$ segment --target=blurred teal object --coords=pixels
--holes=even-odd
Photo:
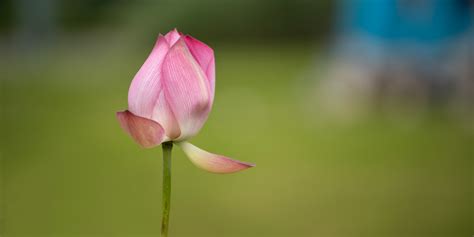
[[[393,43],[399,41],[406,41],[423,44],[432,43],[440,43],[447,38],[459,36],[472,27],[472,2],[467,0],[415,0],[411,1],[407,0],[344,0],[341,14],[341,25],[343,34],[353,32],[375,38],[385,43]]]
[[[383,95],[392,94],[396,97],[406,97],[408,93],[413,97],[418,97],[420,101],[445,101],[462,98],[463,103],[470,103],[474,88],[470,79],[474,74],[470,67],[474,53],[473,22],[473,2],[466,0],[351,0],[341,0],[336,26],[337,38],[335,49],[336,60],[353,66],[344,68],[353,72],[343,74],[348,75],[368,74],[358,79],[349,78],[345,80],[359,85],[350,87],[362,88],[361,96]]]
[[[339,37],[338,52],[350,57],[354,56],[358,60],[364,60],[370,64],[386,63],[391,58],[397,58],[402,61],[406,60],[420,68],[433,69],[440,59],[448,57],[463,47],[468,47],[470,40],[472,43],[473,19],[473,13],[472,2],[465,0],[418,0],[414,1],[398,0],[343,0],[338,14],[337,31]],[[362,59],[358,57],[363,55]]]

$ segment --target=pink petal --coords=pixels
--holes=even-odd
[[[249,168],[256,166],[250,163],[243,162],[231,159],[227,157],[215,154],[210,153],[195,146],[187,142],[181,142],[177,143],[183,150],[188,157],[196,166],[209,172],[216,173],[232,173],[240,171]]]
[[[187,35],[184,38],[186,44],[189,50],[193,56],[199,64],[206,75],[209,82],[211,91],[210,90],[211,98],[211,106],[213,99],[214,95],[215,81],[215,61],[213,49],[208,46],[204,43],[192,37]]]
[[[171,48],[171,46],[172,46],[180,39],[181,35],[177,30],[176,28],[166,34],[165,37],[167,41]]]
[[[164,136],[164,130],[161,125],[152,120],[137,116],[127,110],[122,112],[117,112],[116,115],[119,121],[122,128],[141,146],[145,148],[150,148],[155,146],[160,145],[163,140]]]
[[[180,127],[181,134],[177,140],[183,140],[197,134],[202,127],[207,118],[211,108],[210,103],[211,97],[209,93],[210,86],[206,76],[199,65],[189,51],[183,39],[179,39],[176,43],[169,51],[162,65],[162,72],[163,88],[165,91],[165,97]]]
[[[162,125],[165,130],[166,135],[168,140],[173,140],[177,138],[181,135],[181,131],[178,123],[175,117],[173,112],[170,107],[168,101],[165,96],[165,90],[162,90],[159,95],[154,108],[152,116],[152,119]]]
[[[162,87],[161,80],[161,67],[164,59],[169,49],[168,43],[164,37],[160,34],[152,51],[140,69],[135,76],[130,86],[128,97],[129,110],[135,115],[146,118],[151,118],[153,113],[154,108]]]

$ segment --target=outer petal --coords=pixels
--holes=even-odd
[[[160,35],[152,51],[147,59],[135,76],[130,86],[128,97],[129,110],[135,115],[146,118],[151,118],[157,100],[162,88],[161,77],[161,67],[164,59],[169,49],[168,43],[164,37]]]
[[[164,136],[164,130],[161,125],[152,120],[137,116],[127,110],[122,112],[117,112],[116,115],[120,123],[122,128],[141,146],[145,148],[150,148],[155,146],[160,145],[163,140]]]
[[[176,28],[166,34],[165,37],[169,45],[172,46],[180,39],[181,35],[177,30]]]
[[[132,113],[142,117],[151,119],[159,123],[165,130],[166,136],[165,140],[171,140],[177,138],[181,133],[177,122],[164,95],[161,71],[164,59],[169,50],[169,46],[165,37],[160,35],[154,48],[142,67],[136,75],[131,84],[129,91],[129,109]]]
[[[183,39],[179,39],[176,43],[170,50],[164,60],[162,67],[163,87],[165,91],[165,96],[175,117],[178,122],[181,134],[176,140],[183,140],[193,136],[199,132],[207,118],[211,108],[210,103],[211,97],[209,93],[210,86],[206,76],[199,65],[189,51]]]
[[[197,166],[209,172],[216,173],[232,173],[256,166],[253,164],[239,161],[231,159],[227,157],[215,154],[210,153],[195,146],[190,143],[186,142],[181,142],[176,144],[178,144],[193,163]]]
[[[215,84],[215,61],[213,49],[208,46],[204,43],[188,35],[184,37],[185,42],[188,47],[190,52],[199,64],[206,75],[210,85],[211,105],[213,101],[214,96]]]

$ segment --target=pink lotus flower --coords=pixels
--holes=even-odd
[[[215,61],[213,51],[209,46],[190,36],[181,34],[175,29],[164,36],[160,35],[151,53],[134,78],[129,89],[128,100],[128,110],[121,112],[117,112],[117,117],[123,129],[140,145],[145,148],[155,147],[165,142],[172,142],[179,145],[194,164],[199,167],[210,172],[219,173],[230,173],[242,170],[254,165],[207,152],[186,141],[198,133],[206,121],[211,110],[214,98],[215,80]]]

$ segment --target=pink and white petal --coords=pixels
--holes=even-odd
[[[128,98],[129,110],[136,115],[146,118],[151,118],[159,94],[161,90],[161,66],[166,55],[169,50],[169,46],[165,38],[160,34],[152,51],[133,79],[129,89]]]
[[[215,58],[213,57],[211,61],[209,63],[206,73],[209,83],[210,93],[211,97],[210,106],[212,106],[214,98],[215,92]]]
[[[149,148],[160,145],[162,143],[164,136],[164,130],[161,125],[156,122],[152,120],[137,116],[130,112],[131,111],[126,110],[126,111],[116,113],[117,118],[119,121],[121,126],[138,144],[144,148]]]
[[[176,43],[169,51],[162,65],[162,72],[163,88],[165,91],[165,96],[174,115],[179,124],[181,134],[177,140],[184,140],[197,134],[202,127],[207,118],[211,108],[210,103],[209,84],[204,73],[199,65],[189,51],[183,39],[179,39]]]
[[[166,34],[165,37],[167,41],[170,46],[170,47],[174,45],[180,38],[181,37],[181,33],[178,32],[176,28]]]
[[[186,142],[179,142],[178,145],[180,146],[191,161],[193,163],[200,168],[213,173],[218,173],[222,174],[231,173],[237,172],[249,168],[256,166],[253,164],[231,159],[227,157],[220,155],[210,153],[195,146],[190,143]]]
[[[189,50],[193,56],[200,65],[202,69],[205,73],[209,82],[210,88],[210,93],[212,97],[214,96],[215,80],[215,59],[213,49],[204,43],[188,35],[187,34],[184,38],[186,44]],[[213,97],[211,102],[212,104]]]
[[[173,140],[177,138],[182,134],[180,130],[179,125],[173,113],[165,96],[165,90],[162,90],[159,95],[153,111],[152,118],[153,120],[158,122],[164,129],[168,140]]]

